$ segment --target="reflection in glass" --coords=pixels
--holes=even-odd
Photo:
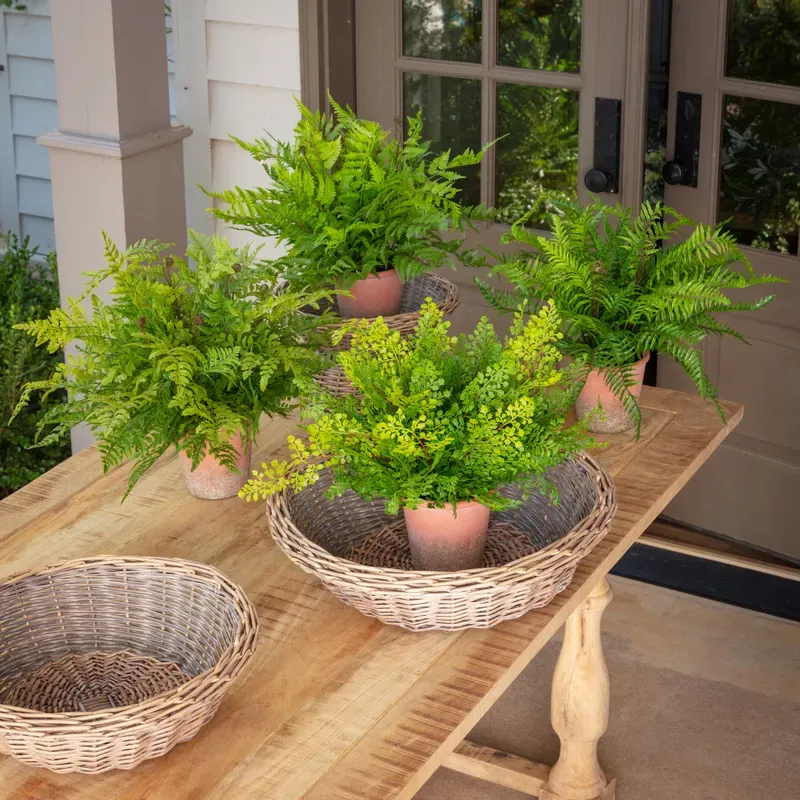
[[[732,77],[800,86],[800,0],[729,0],[728,7],[726,74]]]
[[[644,178],[644,199],[649,203],[663,202],[665,197],[665,183],[662,176],[662,169],[666,161],[668,92],[672,6],[672,0],[651,0],[650,65],[648,80],[646,143]]]
[[[498,10],[498,64],[526,69],[567,72],[578,72],[580,63],[581,18],[582,0],[500,0]]]
[[[440,152],[449,148],[455,155],[469,148],[478,151],[481,146],[480,126],[481,112],[481,81],[404,72],[403,79],[403,100],[404,118],[415,115],[418,111],[422,111],[424,137],[436,143],[435,151]],[[470,205],[477,205],[480,201],[480,164],[459,169],[466,178],[460,182],[461,190],[460,202]]]
[[[403,0],[403,52],[405,56],[462,62],[481,63],[482,0]]]
[[[502,83],[497,89],[497,135],[506,137],[497,142],[497,189],[496,204],[498,221],[512,223],[535,205],[542,190],[559,191],[572,198],[576,197],[577,185],[579,96],[577,91]],[[530,224],[536,227],[545,227],[541,216],[533,216]]]
[[[718,217],[720,221],[731,218],[727,226],[741,243],[758,248],[793,254],[798,253],[798,231],[800,227],[800,106],[741,97],[725,96],[724,101],[720,191]]]

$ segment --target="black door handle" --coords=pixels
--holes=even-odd
[[[592,193],[617,193],[619,189],[620,163],[621,115],[622,101],[608,98],[595,98],[594,146],[594,166],[584,175],[584,184]]]
[[[681,184],[685,174],[684,168],[676,161],[669,161],[664,164],[661,174],[664,180],[667,184],[674,185],[679,185]]]
[[[611,191],[610,187],[614,186],[614,178],[610,173],[602,169],[596,167],[588,170],[584,177],[584,184],[591,192],[596,193]]]
[[[701,125],[702,95],[684,92],[677,92],[675,145],[673,159],[666,162],[662,170],[662,176],[667,184],[698,187]]]

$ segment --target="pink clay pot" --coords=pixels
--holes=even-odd
[[[597,433],[618,433],[632,428],[634,424],[632,417],[624,408],[620,400],[609,387],[606,381],[606,370],[593,369],[589,374],[585,384],[576,402],[576,412],[579,419],[593,412],[592,418],[588,426],[589,431]],[[645,367],[651,356],[648,352],[641,360],[632,365],[632,376],[637,382],[629,388],[629,392],[638,400],[641,394]]]
[[[353,297],[339,295],[337,301],[341,317],[370,318],[395,315],[400,311],[402,296],[402,285],[395,269],[391,269],[374,274],[370,274],[367,278],[356,281],[348,290]]]
[[[456,571],[477,568],[482,566],[490,513],[490,508],[476,501],[463,501],[456,504],[456,512],[454,516],[452,504],[447,504],[443,509],[420,504],[416,509],[403,508],[411,549],[412,560],[415,570]]]
[[[201,460],[196,469],[192,470],[191,460],[184,451],[179,451],[179,459],[182,465],[187,489],[191,495],[198,498],[214,500],[228,498],[236,495],[250,476],[251,454],[251,443],[248,439],[244,444],[241,433],[235,433],[229,440],[237,452],[236,464],[239,474],[231,471],[212,455],[208,454]]]

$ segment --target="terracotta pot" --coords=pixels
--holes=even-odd
[[[576,402],[576,412],[579,419],[601,407],[594,415],[588,427],[589,431],[599,433],[618,433],[632,428],[634,424],[632,417],[624,408],[620,400],[609,387],[606,381],[606,370],[593,369],[589,374],[585,384]],[[633,377],[637,382],[629,388],[630,393],[638,400],[641,394],[645,367],[651,356],[648,352],[643,358],[632,366]]]
[[[454,516],[452,504],[439,508],[420,505],[415,509],[404,508],[405,520],[411,547],[412,561],[416,570],[456,571],[482,567],[490,511],[488,507],[476,501],[463,501],[456,504],[456,512]]]
[[[239,432],[229,439],[237,453],[236,465],[240,474],[231,471],[213,456],[208,453],[193,471],[191,461],[183,451],[179,451],[179,459],[182,465],[187,488],[191,495],[198,498],[214,500],[228,498],[236,495],[250,476],[251,452],[251,443],[248,439],[243,446],[242,436]]]
[[[400,311],[402,296],[402,285],[396,270],[392,269],[369,275],[366,279],[357,280],[348,290],[353,297],[338,295],[339,314],[343,317],[372,318],[379,316],[388,316],[396,314]]]

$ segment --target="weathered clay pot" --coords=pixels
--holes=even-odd
[[[588,427],[589,431],[599,433],[618,433],[632,428],[634,424],[632,417],[624,408],[620,400],[609,387],[606,381],[606,370],[593,369],[589,374],[585,384],[576,402],[576,412],[579,419],[595,411],[600,405],[601,409],[594,413]],[[645,367],[651,356],[648,352],[643,358],[632,366],[632,376],[637,382],[629,388],[629,392],[638,400],[641,394]]]
[[[182,465],[187,488],[191,495],[198,498],[214,500],[228,498],[236,495],[250,476],[251,454],[251,443],[248,439],[244,444],[242,435],[238,433],[231,436],[230,441],[238,455],[236,463],[239,474],[233,472],[219,462],[213,455],[207,454],[193,471],[191,461],[182,450],[179,454],[179,459]]]
[[[399,313],[402,297],[402,285],[396,270],[391,269],[370,275],[366,279],[357,280],[348,290],[353,297],[339,295],[337,300],[340,316],[345,317],[368,318],[393,315]]]
[[[443,509],[420,505],[415,509],[403,508],[411,549],[412,561],[416,570],[455,571],[482,567],[490,511],[488,507],[476,501],[463,501],[456,504],[456,512],[454,516],[452,504],[447,504]]]

